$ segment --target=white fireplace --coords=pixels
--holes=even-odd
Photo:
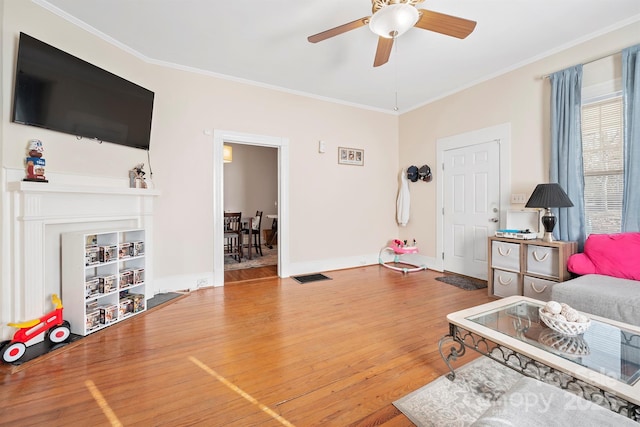
[[[52,183],[14,181],[7,184],[9,207],[6,222],[8,226],[8,238],[10,260],[3,260],[3,265],[7,270],[1,289],[1,310],[3,330],[0,339],[9,339],[15,330],[5,326],[7,322],[24,321],[39,317],[51,309],[50,300],[52,292],[61,295],[60,246],[61,234],[66,232],[131,228],[144,228],[146,232],[146,259],[145,272],[149,295],[154,295],[153,276],[153,200],[160,192],[150,189],[134,189],[123,186],[71,185]]]

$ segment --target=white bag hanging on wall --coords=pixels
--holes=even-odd
[[[403,169],[400,174],[401,175],[400,186],[398,193],[397,202],[397,223],[401,226],[406,226],[409,220],[410,210],[410,196],[408,175],[408,170]]]

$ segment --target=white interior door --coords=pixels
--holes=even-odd
[[[486,280],[488,268],[487,240],[488,236],[494,235],[499,226],[500,214],[500,150],[498,140],[490,141],[444,151],[443,174],[444,183],[443,200],[443,262],[444,270],[468,276]]]

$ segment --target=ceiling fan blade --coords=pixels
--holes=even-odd
[[[394,38],[379,37],[376,53],[374,61],[374,67],[380,66],[388,62],[393,45],[394,41]]]
[[[419,9],[420,17],[415,26],[416,27],[454,37],[462,39],[466,38],[474,29],[477,22],[457,17],[423,9]]]
[[[308,41],[312,43],[316,43],[352,30],[356,29],[368,24],[370,17],[364,17],[328,30],[319,33],[308,37]]]

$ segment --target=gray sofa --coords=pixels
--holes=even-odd
[[[640,281],[595,274],[587,274],[552,286],[551,299],[560,302],[564,302],[579,311],[630,324],[640,326]]]
[[[580,277],[554,285],[551,291],[551,299],[560,302],[564,302],[579,311],[630,324],[640,326],[640,232],[625,232],[610,234],[590,234],[585,241],[583,252],[570,256],[567,262],[567,269]]]

